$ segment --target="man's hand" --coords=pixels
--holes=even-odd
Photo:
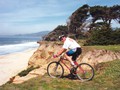
[[[53,55],[54,58],[58,57],[58,55]]]

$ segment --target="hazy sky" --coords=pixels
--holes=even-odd
[[[29,33],[33,33],[42,31],[49,30],[51,31],[59,25],[65,25],[68,18],[74,11],[83,5],[86,4],[91,5],[89,6],[99,5],[106,6],[104,5],[111,6],[118,4],[120,5],[120,0],[0,0],[0,35],[17,34]]]

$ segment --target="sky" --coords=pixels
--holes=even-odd
[[[84,5],[84,4],[88,4],[89,6],[93,6],[97,5],[106,6],[120,5],[120,0],[0,0],[0,35],[10,35],[19,34],[34,33],[44,31],[51,31],[57,27],[59,25],[66,25],[66,22],[71,14],[80,7]]]

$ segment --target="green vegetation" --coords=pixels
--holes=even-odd
[[[100,28],[99,26],[98,28],[94,28],[91,32],[91,34],[87,40],[85,44],[86,45],[109,45],[120,44],[120,38],[119,40],[120,36],[120,29],[113,30],[109,28],[110,29],[106,28],[108,29],[104,29],[103,27]]]
[[[40,76],[36,78],[34,78],[25,82],[21,84],[17,84],[16,86],[16,84],[8,83],[0,87],[0,90],[119,90],[120,88],[120,60],[116,60],[114,61],[103,63],[98,64],[96,68],[95,69],[96,73],[94,79],[91,81],[85,82],[81,82],[78,80],[69,79],[65,77],[63,78],[58,79],[56,78],[57,79],[50,78],[46,73],[44,76]]]
[[[106,46],[93,46],[94,48],[101,49],[109,50],[114,51],[120,51],[120,45],[110,45]]]
[[[120,44],[120,28],[112,28],[112,21],[116,21],[119,25],[120,23],[120,5],[114,5],[109,7],[107,6],[98,6],[100,5],[94,6],[90,6],[86,4],[80,7],[74,12],[71,15],[68,19],[65,26],[60,25],[47,35],[44,38],[44,40],[50,41],[54,41],[58,40],[58,36],[62,34],[67,34],[68,36],[78,40],[78,39],[82,39],[86,40],[85,46],[86,45],[116,45]]]
[[[47,41],[54,41],[58,40],[58,36],[60,35],[64,35],[68,34],[68,31],[67,26],[60,25],[56,27],[52,32],[48,33],[48,35],[44,36],[43,39]]]
[[[120,50],[120,45],[97,45],[93,46],[84,46],[82,47],[88,50],[86,51],[90,50],[97,49],[103,49],[112,51],[119,52]]]
[[[34,67],[32,66],[28,68],[27,69],[22,71],[23,72],[18,73],[18,74],[20,77],[25,76],[31,71],[40,67]]]

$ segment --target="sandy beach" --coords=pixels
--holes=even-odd
[[[34,49],[30,49],[22,52],[12,53],[14,54],[2,55],[0,57],[0,86],[4,84],[10,80],[10,78],[16,75],[23,70],[27,68],[29,59],[37,49],[38,48]]]

